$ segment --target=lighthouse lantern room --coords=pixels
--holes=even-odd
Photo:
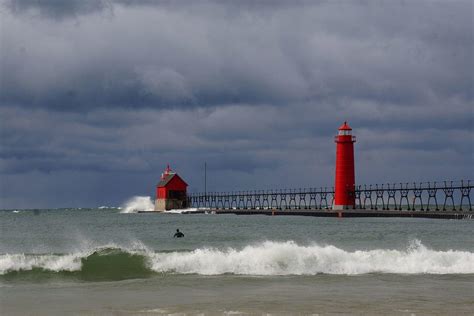
[[[355,204],[355,177],[354,154],[354,144],[356,140],[352,133],[352,128],[345,122],[338,130],[338,135],[334,137],[337,145],[336,152],[335,188],[335,192],[333,210],[340,210],[354,208]]]

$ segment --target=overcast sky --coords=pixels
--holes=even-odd
[[[356,183],[399,182],[474,178],[473,35],[473,1],[174,1],[0,0],[0,208],[117,206],[134,195],[151,195],[167,162],[189,183],[191,192],[203,190],[203,164],[208,164],[208,187],[210,191],[332,186],[334,178],[335,143],[333,137],[344,120],[348,121],[357,137],[356,148]]]

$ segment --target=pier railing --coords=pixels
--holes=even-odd
[[[393,210],[428,211],[472,211],[471,196],[473,185],[471,180],[454,181],[420,182],[356,185],[350,193],[355,195],[355,204],[354,209]],[[188,195],[188,206],[198,208],[221,209],[238,209],[247,210],[270,209],[286,210],[293,209],[331,209],[334,199],[334,187],[321,187],[319,188],[309,188],[222,192],[192,193]]]

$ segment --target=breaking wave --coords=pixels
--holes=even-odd
[[[185,209],[173,209],[164,211],[164,213],[175,214],[192,213],[200,212],[201,211],[205,211],[209,209],[203,208],[187,208]]]
[[[105,247],[89,252],[82,252],[71,254],[8,254],[0,255],[0,277],[7,279],[20,278],[26,278],[39,279],[57,276],[62,276],[75,277],[84,280],[94,281],[111,280],[119,280],[135,278],[142,278],[150,276],[153,272],[149,268],[148,257],[144,251],[137,252],[118,248],[109,248]]]
[[[121,211],[121,213],[135,213],[139,211],[152,211],[154,210],[154,206],[152,201],[150,197],[146,196],[135,196],[124,203],[124,205],[120,207]]]
[[[134,196],[128,200],[120,207],[117,208],[121,210],[120,213],[130,213],[145,212],[149,212],[154,211],[155,207],[151,198],[147,196]],[[189,213],[201,211],[208,209],[203,208],[197,209],[199,208],[188,208],[186,209],[174,209],[165,211],[164,213],[176,214],[180,214],[184,212]],[[105,206],[98,208],[106,208]]]
[[[415,274],[474,274],[474,252],[452,250],[440,251],[428,249],[418,241],[414,241],[404,250],[383,249],[347,251],[331,245],[323,246],[315,244],[304,246],[291,241],[285,242],[266,242],[247,246],[241,249],[229,248],[225,249],[201,248],[189,251],[155,252],[145,248],[134,250],[110,247],[93,249],[92,251],[69,254],[0,254],[0,277],[8,279],[18,277],[48,277],[55,275],[76,277],[85,280],[118,280],[134,278],[145,278],[155,274],[188,274],[211,275],[233,274],[240,275],[313,275],[320,274],[353,275],[372,273]]]

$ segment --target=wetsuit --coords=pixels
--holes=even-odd
[[[183,233],[178,231],[178,233],[177,231],[174,235],[175,238],[179,238],[184,237],[184,234]]]

